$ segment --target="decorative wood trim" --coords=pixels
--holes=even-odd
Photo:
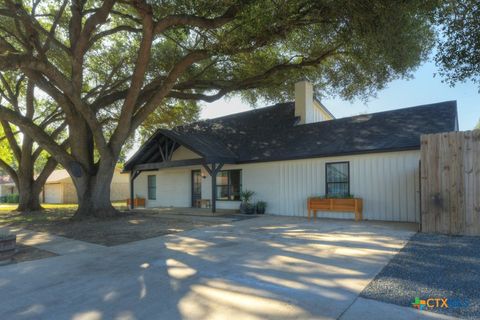
[[[162,161],[166,161],[166,157],[163,151],[163,147],[160,143],[159,145],[159,152],[161,156],[162,160]]]
[[[151,170],[155,170],[167,168],[178,167],[204,164],[204,160],[200,158],[198,159],[192,159],[178,160],[172,161],[158,162],[142,164],[136,165],[133,170],[140,171]]]
[[[209,175],[212,175],[212,171],[208,165],[204,163],[202,163],[203,166]]]
[[[168,154],[167,160],[169,161],[171,160],[177,144],[174,140],[171,144],[171,147]]]

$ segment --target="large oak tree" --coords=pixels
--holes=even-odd
[[[456,84],[470,80],[478,85],[480,91],[480,2],[477,0],[448,0],[443,2],[438,11],[438,23],[440,27],[441,35],[438,39],[437,50],[435,60],[439,69],[439,73],[452,87]],[[480,121],[474,129],[480,129]]]
[[[16,210],[24,212],[37,211],[41,209],[40,200],[40,193],[47,179],[57,165],[57,161],[34,142],[33,138],[26,134],[21,134],[21,129],[2,119],[0,126],[2,136],[0,143],[0,167],[11,177],[19,192],[19,204]],[[35,87],[32,81],[15,72],[6,73],[2,72],[0,76],[0,107],[9,109],[27,119],[43,130],[53,141],[57,141],[61,146],[66,146],[67,141],[62,133],[65,127],[64,116],[59,107],[54,103],[49,103],[48,99],[35,98]]]
[[[109,200],[111,177],[125,141],[154,112],[163,112],[179,101],[212,101],[233,93],[240,94],[251,100],[261,97],[271,100],[285,99],[290,95],[293,82],[305,78],[311,79],[322,94],[339,94],[346,98],[373,93],[395,78],[408,76],[428,54],[432,43],[431,13],[436,2],[422,1],[223,0],[105,1],[66,0],[62,2],[34,0],[28,2],[2,0],[0,8],[0,70],[18,70],[54,100],[61,108],[68,126],[69,146],[58,145],[40,126],[12,109],[0,107],[0,118],[16,125],[35,140],[70,172],[77,190],[79,203],[77,216],[106,216],[115,212]]]
[[[441,31],[441,35],[438,39],[437,52],[435,58],[436,62],[440,69],[440,73],[450,85],[470,80],[478,84],[480,89],[480,2],[477,0],[448,0],[443,2],[438,11],[438,23]]]

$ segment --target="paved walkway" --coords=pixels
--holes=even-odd
[[[106,248],[105,246],[67,238],[46,233],[16,228],[1,228],[8,230],[8,231],[17,235],[17,242],[30,246],[49,251],[59,255],[63,255],[82,252],[84,251],[91,250],[98,251]]]
[[[49,241],[41,244],[47,250],[56,250],[61,256],[0,267],[0,319],[223,319],[389,319],[447,319],[439,315],[360,298],[357,296],[414,233],[408,225],[330,220],[320,220],[310,223],[302,218],[264,216],[260,218],[224,224],[107,248],[58,237],[51,237],[51,245],[48,249]],[[77,252],[68,251],[69,245],[76,248]]]

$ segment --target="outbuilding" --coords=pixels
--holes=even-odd
[[[78,202],[76,190],[71,178],[66,169],[59,169],[52,172],[52,173],[48,178],[40,195],[42,202],[46,203],[63,204],[73,204]],[[128,174],[124,174],[120,168],[116,168],[111,185],[111,201],[120,201],[128,199],[129,181]]]

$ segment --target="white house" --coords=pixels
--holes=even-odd
[[[238,209],[240,202],[240,190],[250,189],[256,192],[255,199],[266,201],[268,213],[282,215],[307,216],[306,199],[311,196],[349,194],[363,199],[363,218],[370,220],[405,221],[418,222],[420,218],[419,167],[421,134],[453,131],[458,130],[456,102],[452,101],[337,119],[318,101],[314,98],[311,84],[305,81],[295,84],[295,103],[284,103],[178,127],[171,130],[158,130],[126,164],[124,169],[131,174],[131,196],[146,198],[146,207],[172,206],[177,207],[191,207],[197,205],[199,199],[210,199],[213,208]],[[319,216],[351,218],[351,213],[325,213]]]
[[[0,176],[0,197],[4,197],[10,195],[18,194],[18,191],[16,186],[12,178],[8,175],[3,175],[5,176]]]

